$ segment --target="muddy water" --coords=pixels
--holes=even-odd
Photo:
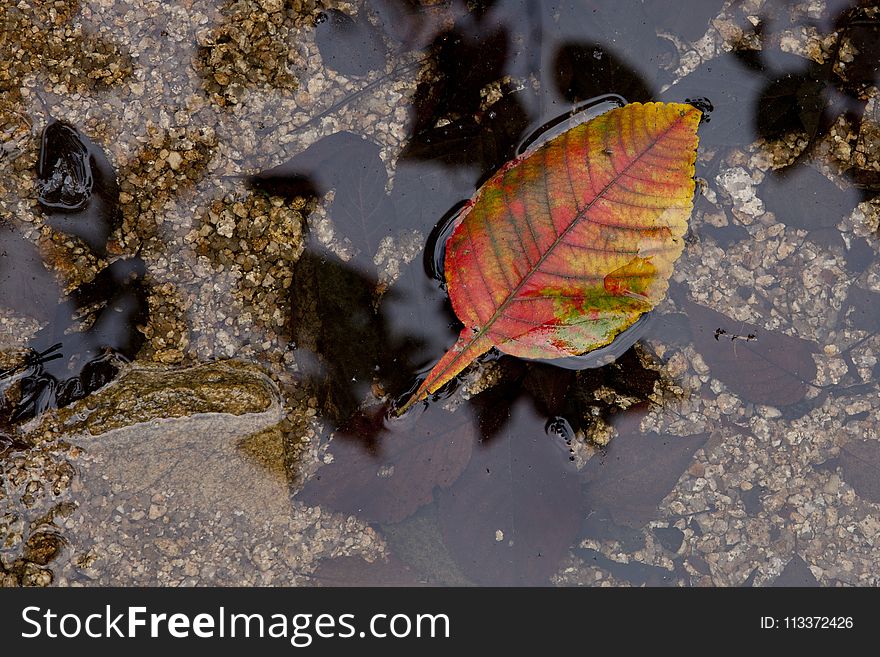
[[[103,52],[94,77],[54,69],[49,53],[16,44],[34,70],[14,70],[15,92],[4,111],[4,189],[0,305],[4,307],[2,453],[5,486],[0,563],[7,583],[301,584],[659,585],[876,584],[880,501],[873,480],[880,454],[877,425],[877,185],[876,14],[846,6],[757,2],[746,11],[720,2],[652,3],[570,2],[419,3],[374,0],[356,4],[270,3],[170,6],[168,27],[137,20],[135,4],[71,3],[66,14],[33,18],[54,48]],[[430,401],[396,420],[388,412],[452,344],[460,329],[442,284],[442,238],[457,210],[498,167],[557,133],[621,102],[690,101],[712,108],[701,128],[696,207],[668,299],[606,351],[563,363],[529,362],[493,353]],[[39,130],[51,120],[37,94],[98,153],[93,171],[113,165],[119,185],[104,185],[61,217],[39,199],[39,177],[59,181],[72,170],[61,157],[40,166],[39,155],[65,145]],[[57,22],[85,25],[86,41],[70,44]],[[31,18],[10,13],[10,30]]]

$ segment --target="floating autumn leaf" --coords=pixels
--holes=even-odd
[[[493,346],[513,356],[550,359],[582,354],[607,344],[665,296],[674,263],[683,250],[683,238],[692,207],[699,110],[687,104],[635,103],[610,111],[568,131],[505,166],[480,188],[461,214],[446,246],[445,272],[452,307],[464,326],[457,342],[435,366],[412,398],[399,409],[399,413],[436,391]]]

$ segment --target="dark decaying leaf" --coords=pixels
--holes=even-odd
[[[700,305],[687,301],[684,308],[690,320],[694,344],[711,370],[712,375],[745,400],[764,405],[781,406],[795,404],[803,399],[816,375],[816,366],[812,356],[819,348],[814,342],[764,329],[732,318]],[[718,328],[727,333],[716,338]],[[739,340],[733,336],[743,336]]]
[[[512,408],[510,421],[501,435],[476,447],[472,459],[454,487],[444,491],[439,498],[440,525],[447,547],[465,574],[479,585],[545,585],[576,537],[581,516],[580,480],[566,450],[555,436],[549,436],[544,428],[545,419],[535,415],[528,409],[528,400],[520,399]]]
[[[842,470],[844,480],[849,483],[860,497],[873,502],[880,502],[880,442],[868,439],[857,439],[849,442],[841,448],[838,460]]]
[[[818,587],[820,585],[806,563],[800,556],[796,554],[791,559],[777,578],[769,585],[773,587]]]
[[[374,269],[373,260],[382,238],[393,234],[396,225],[393,207],[385,192],[388,177],[386,168],[379,155],[379,145],[349,132],[340,132],[320,139],[302,152],[282,164],[249,177],[247,182],[253,187],[288,198],[299,196],[320,196],[333,189],[335,193],[329,212],[335,227],[355,246],[356,254],[354,262],[369,271]]]
[[[311,580],[317,585],[331,587],[406,587],[425,586],[408,566],[392,556],[386,560],[379,559],[371,563],[359,557],[348,556],[322,560],[317,568],[311,576]]]
[[[317,16],[315,30],[315,38],[324,66],[344,75],[362,76],[385,67],[387,50],[377,29],[361,14],[354,18],[337,9],[327,9]]]
[[[643,414],[637,411],[627,413],[614,424],[619,433],[610,443],[605,454],[595,456],[583,470],[587,481],[584,491],[585,501],[591,512],[608,516],[616,525],[639,529],[657,517],[660,504],[692,462],[693,454],[708,440],[708,434],[681,436],[662,435],[652,432],[645,434],[639,432],[638,425]]]
[[[654,529],[653,532],[658,542],[666,549],[673,553],[677,553],[683,543],[685,536],[683,532],[676,527],[671,526],[669,527],[659,527]]]
[[[464,414],[451,414],[435,406],[427,410],[414,424],[399,422],[370,442],[338,434],[328,448],[334,460],[319,469],[316,475],[308,481],[297,497],[305,502],[352,514],[372,522],[393,523],[408,517],[421,507],[432,502],[436,488],[446,489],[455,482],[469,461],[476,437],[470,419]]]
[[[44,128],[41,139],[40,156],[38,162],[38,201],[46,208],[72,211],[81,209],[91,196],[94,184],[92,168],[90,160],[90,144],[85,137],[73,126],[64,122],[52,119]]]
[[[46,215],[46,222],[54,228],[80,238],[94,251],[100,255],[105,254],[107,238],[119,221],[119,191],[114,170],[102,149],[76,128],[68,123],[51,119],[42,132],[37,185],[38,199]]]
[[[643,563],[637,561],[621,562],[610,559],[594,549],[580,548],[574,552],[585,561],[585,565],[599,568],[611,574],[619,582],[625,582],[635,586],[649,586],[653,587],[674,585],[675,572],[661,567]]]
[[[852,285],[849,289],[846,302],[846,316],[849,323],[853,328],[874,333],[880,332],[880,313],[878,309],[880,305],[880,293]]]
[[[773,212],[777,220],[789,226],[808,230],[810,239],[824,244],[831,243],[844,244],[836,227],[840,220],[851,213],[860,200],[858,193],[851,188],[841,189],[826,177],[814,169],[802,166],[779,174],[771,173],[767,175],[758,190],[758,194],[769,211]]]

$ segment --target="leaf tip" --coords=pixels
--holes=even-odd
[[[398,418],[418,402],[425,400],[453,379],[477,358],[491,349],[493,345],[491,338],[483,332],[475,333],[473,329],[463,328],[456,343],[445,354],[432,369],[416,391],[403,405],[391,412]]]

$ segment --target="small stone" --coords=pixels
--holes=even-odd
[[[720,411],[726,415],[732,414],[739,404],[739,400],[734,396],[728,393],[723,393],[717,397],[716,402]]]
[[[160,552],[169,557],[175,557],[180,555],[180,547],[177,542],[171,539],[163,537],[159,537],[154,540],[154,544]]]

